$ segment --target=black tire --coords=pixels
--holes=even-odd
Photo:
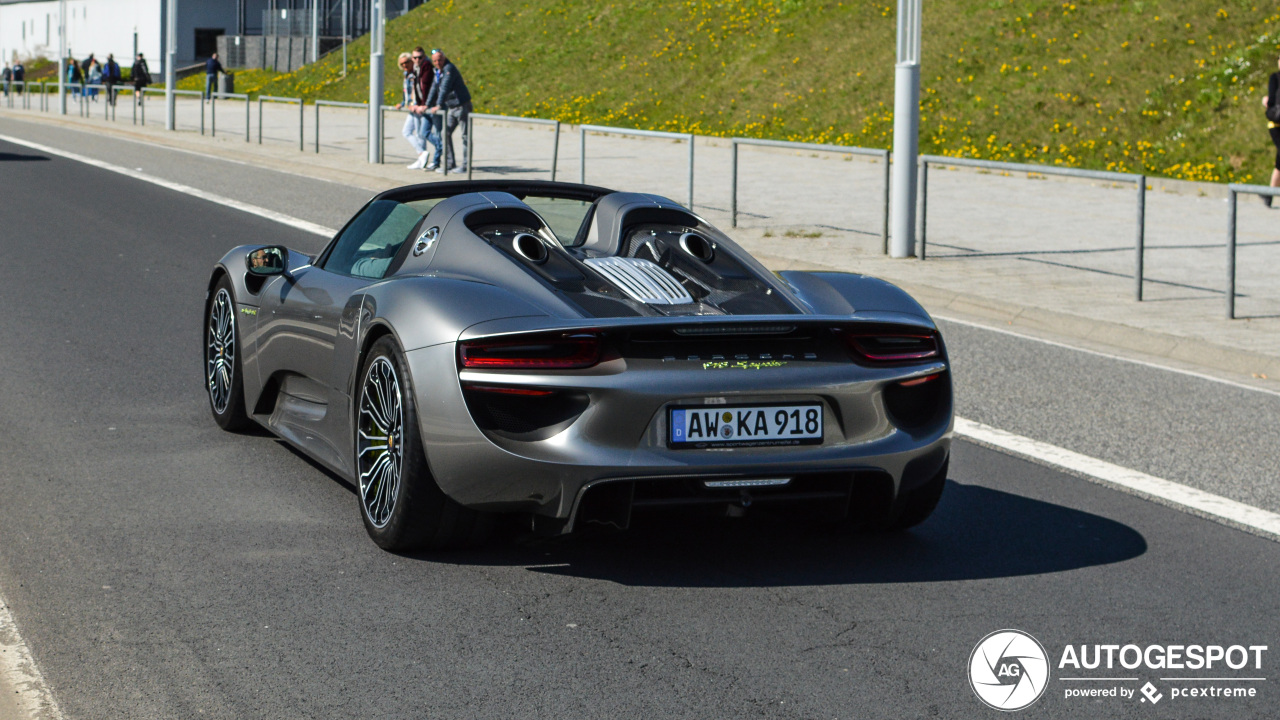
[[[207,395],[215,422],[225,431],[238,431],[247,428],[252,423],[246,411],[242,375],[241,348],[236,305],[230,279],[224,275],[215,285],[210,294],[206,307],[204,333],[204,361]]]
[[[431,474],[419,433],[413,389],[401,351],[390,335],[375,342],[363,362],[356,400],[355,437],[358,500],[366,530],[375,544],[386,550],[400,552],[417,550],[458,548],[477,544],[487,537],[491,524],[489,516],[461,506],[443,493]]]
[[[879,476],[860,483],[851,497],[848,515],[843,524],[851,529],[873,532],[894,532],[908,529],[924,522],[936,508],[946,484],[949,465],[949,457],[931,479],[894,497],[892,481],[888,476]]]

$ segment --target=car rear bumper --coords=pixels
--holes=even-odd
[[[946,358],[908,367],[870,368],[839,362],[796,362],[783,367],[736,369],[708,368],[701,362],[615,359],[584,372],[458,372],[454,344],[443,344],[408,352],[422,437],[435,480],[447,495],[467,507],[495,511],[521,511],[565,521],[568,530],[586,488],[614,482],[650,483],[678,478],[703,479],[806,477],[835,473],[880,473],[891,478],[896,493],[926,479],[924,465],[940,466],[949,452],[953,412]],[[821,402],[824,415],[824,438],[820,446],[672,449],[667,444],[668,406],[774,403],[779,402]],[[469,384],[547,389],[584,395],[589,399],[581,413],[546,437],[497,432],[479,427],[462,388]],[[933,374],[941,385],[939,407],[926,421],[900,428],[885,405],[884,389],[904,380]]]

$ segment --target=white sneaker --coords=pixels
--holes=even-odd
[[[466,169],[458,166],[453,167],[449,169],[449,174],[462,174],[466,173]]]
[[[434,171],[438,169],[438,163],[434,162],[425,165],[425,169],[429,171]]]
[[[438,167],[433,170],[437,173],[443,174],[445,173],[445,169],[443,168]]]
[[[422,152],[414,162],[407,166],[407,169],[415,170],[423,168],[426,164],[428,156],[428,152]]]

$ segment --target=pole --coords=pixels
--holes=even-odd
[[[738,200],[738,164],[739,146],[736,141],[731,143],[732,147],[731,156],[731,192],[730,203],[731,227],[737,228]]]
[[[216,137],[216,106],[217,94],[212,94],[210,101],[210,115],[211,137]]]
[[[928,164],[921,157],[918,162],[919,228],[919,259],[924,262],[926,254],[927,202],[927,184]]]
[[[67,69],[65,64],[68,51],[66,36],[66,0],[60,0],[59,7],[58,41],[59,45],[58,78],[58,90],[60,101],[59,106],[61,115],[67,115],[66,89],[65,85]]]
[[[1229,188],[1228,197],[1229,208],[1228,214],[1227,261],[1227,275],[1226,314],[1228,319],[1235,319],[1236,264],[1237,192]]]
[[[897,15],[897,62],[895,72],[894,151],[893,181],[892,236],[890,245],[891,257],[904,258],[914,255],[917,156],[918,151],[921,22],[922,0],[899,0]]]
[[[554,127],[553,150],[551,165],[551,181],[554,182],[556,178],[558,155],[559,140],[560,136],[561,123],[557,120]]]
[[[579,184],[585,184],[585,144],[586,132],[584,127],[580,125],[580,161]]]
[[[886,151],[883,157],[883,191],[881,241],[882,239],[882,254],[889,255],[890,196],[891,178],[891,162],[890,153]]]
[[[467,180],[472,181],[474,162],[474,123],[472,115],[468,114],[467,118],[466,139],[467,137],[466,157],[468,158],[467,173]]]
[[[245,139],[246,143],[251,142],[251,105],[247,92],[245,95]]]
[[[342,5],[342,37],[343,67],[342,76],[345,77],[347,73],[347,59],[348,11],[347,0],[343,0]]]
[[[382,140],[383,68],[383,59],[385,31],[385,0],[370,0],[370,63],[369,86],[368,149],[368,163],[379,163]]]
[[[300,97],[299,100],[299,148],[300,152],[305,152],[305,140],[304,136],[305,116],[305,104],[304,99]]]
[[[695,136],[691,133],[688,138],[689,144],[688,173],[688,208],[693,211],[694,205],[694,163],[695,141]]]
[[[166,35],[165,77],[166,93],[166,129],[172,131],[176,129],[176,97],[174,93],[176,81],[176,27],[177,0],[167,0]]]
[[[315,111],[315,153],[319,154],[320,150],[320,101],[317,100],[314,105]]]
[[[319,33],[319,4],[320,0],[311,0],[311,7],[312,11],[311,16],[311,62],[316,62],[319,57],[318,49]]]
[[[1135,251],[1135,288],[1136,300],[1140,303],[1143,299],[1144,267],[1145,201],[1146,180],[1145,175],[1139,175],[1138,180],[1137,205],[1137,221]]]

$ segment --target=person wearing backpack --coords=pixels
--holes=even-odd
[[[132,66],[131,71],[131,76],[134,87],[134,100],[135,104],[140,103],[143,92],[141,91],[152,82],[151,77],[145,60],[142,53],[138,53],[135,62]]]
[[[102,81],[106,88],[106,96],[108,104],[114,107],[116,100],[116,94],[115,85],[121,81],[122,77],[120,68],[118,64],[114,59],[113,54],[108,54],[106,63],[103,69],[103,74]]]
[[[1280,72],[1275,72],[1270,75],[1268,83],[1268,93],[1262,100],[1268,124],[1270,136],[1277,150],[1276,158],[1270,180],[1270,187],[1280,187]],[[1259,196],[1267,207],[1271,207],[1273,198],[1269,196]],[[1277,60],[1278,66],[1280,66],[1280,59]]]

